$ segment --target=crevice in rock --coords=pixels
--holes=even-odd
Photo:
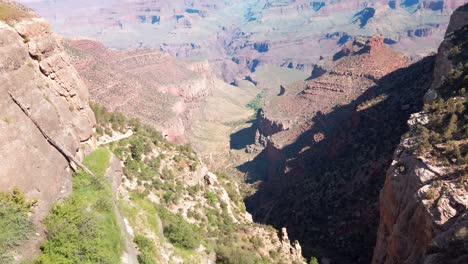
[[[22,104],[20,102],[10,91],[8,93],[13,102],[20,108],[25,115],[29,118],[36,128],[40,131],[44,138],[66,158],[69,163],[73,162],[74,163],[80,168],[88,174],[93,177],[96,177],[88,168],[79,161],[69,152],[60,144],[49,136],[46,132],[32,116],[28,109]]]

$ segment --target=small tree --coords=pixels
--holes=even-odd
[[[319,262],[317,258],[315,257],[311,257],[309,264],[319,264]]]

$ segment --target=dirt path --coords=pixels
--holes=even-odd
[[[132,130],[129,130],[124,134],[114,132],[115,135],[111,137],[111,136],[106,135],[99,138],[98,139],[97,145],[99,146],[109,144],[113,142],[116,142],[130,137],[134,134]]]
[[[116,214],[121,226],[124,233],[124,250],[123,254],[121,258],[123,264],[138,264],[138,251],[134,242],[133,243],[133,238],[132,231],[127,222],[121,213],[117,205],[117,199],[118,189],[121,183],[122,178],[123,174],[121,163],[119,159],[112,154],[109,167],[106,172],[106,177],[110,182],[112,186],[114,203]]]

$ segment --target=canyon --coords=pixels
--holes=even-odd
[[[107,248],[109,255],[92,256],[95,263],[112,256],[123,263],[260,263],[407,263],[466,263],[468,256],[467,248],[466,107],[466,79],[468,6],[464,0],[381,1],[279,1],[263,0],[231,2],[218,0],[170,1],[21,1],[49,20],[54,30],[66,38],[54,34],[46,21],[31,10],[9,0],[0,0],[0,89],[4,95],[0,102],[0,148],[4,154],[0,160],[0,191],[20,190],[34,205],[28,214],[36,227],[36,235],[22,240],[5,255],[0,246],[0,261],[47,263],[63,253],[54,240],[71,228],[54,229],[54,216],[74,216],[60,211],[73,206],[83,206],[92,226],[105,219],[120,222],[107,231],[120,233],[122,246]],[[102,203],[89,194],[83,182],[100,190]],[[104,186],[93,177],[106,179]]]
[[[213,1],[124,1],[110,0],[97,2],[93,1],[34,1],[22,0],[51,22],[55,32],[70,38],[88,38],[100,41],[109,47],[120,49],[149,48],[163,51],[179,58],[199,58],[208,59],[215,74],[228,83],[241,79],[261,65],[271,65],[297,69],[310,73],[321,57],[331,56],[340,50],[340,46],[348,40],[361,36],[384,35],[386,43],[407,54],[419,58],[435,50],[443,37],[450,13],[457,7],[464,3],[464,0],[438,1],[397,1],[383,0],[361,1],[329,1],[288,1],[254,0],[232,2],[219,0]]]

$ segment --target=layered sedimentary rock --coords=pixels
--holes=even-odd
[[[294,84],[285,88],[285,96],[268,96],[265,105],[258,115],[258,129],[263,136],[270,137],[277,144],[284,146],[296,141],[299,135],[311,126],[310,117],[323,115],[337,105],[346,105],[354,100],[384,76],[402,67],[409,65],[410,61],[408,57],[394,51],[383,43],[383,37],[378,35],[369,39],[365,44],[354,41],[347,42],[346,49],[350,49],[349,54],[343,57],[328,67],[331,69],[326,74],[303,83]]]
[[[438,143],[434,150],[427,153],[416,151],[424,138],[418,131],[434,122],[427,110],[413,115],[409,121],[410,132],[406,134],[395,152],[391,167],[387,172],[385,184],[380,196],[380,225],[373,259],[373,263],[464,263],[468,261],[468,251],[466,247],[468,219],[467,211],[468,205],[468,198],[466,172],[466,166],[463,162],[457,161],[443,164],[435,153],[453,143],[447,140]],[[438,52],[434,73],[434,81],[430,91],[425,96],[427,105],[432,104],[449,83],[445,81],[458,66],[456,61],[466,60],[467,44],[466,34],[468,17],[468,5],[459,9],[453,14],[446,37]],[[462,142],[455,143],[460,147],[460,151],[466,151],[466,143]],[[451,56],[454,48],[461,49],[461,55]],[[459,100],[463,98],[467,94],[458,94]],[[455,96],[451,95],[449,100],[454,100]]]
[[[380,0],[366,1],[334,1],[329,0],[315,1],[289,1],[253,0],[233,2],[219,1],[123,1],[111,0],[98,2],[92,1],[33,1],[23,0],[50,20],[59,32],[69,37],[88,37],[102,42],[107,46],[118,48],[155,48],[167,52],[176,57],[208,59],[216,69],[215,73],[229,83],[251,71],[255,71],[257,66],[266,64],[297,69],[310,72],[321,56],[330,56],[336,52],[346,40],[361,36],[369,36],[381,33],[389,44],[409,55],[421,56],[435,50],[442,39],[451,12],[457,7],[464,3],[464,0],[445,0],[405,1]]]
[[[46,137],[50,137],[78,159],[84,154],[79,150],[86,144],[92,144],[93,129],[95,122],[94,115],[88,104],[88,90],[71,64],[60,39],[52,33],[48,23],[43,19],[37,17],[29,11],[9,1],[0,1],[1,4],[11,5],[20,12],[18,17],[0,21],[0,90],[2,94],[0,101],[0,177],[0,191],[5,191],[17,187],[31,199],[38,199],[36,214],[37,219],[44,217],[53,203],[71,191],[71,173],[69,161],[57,148],[50,144]],[[38,127],[44,131],[46,135],[42,134]]]
[[[212,93],[214,82],[209,63],[205,61],[182,62],[165,53],[154,50],[142,50],[120,51],[108,49],[98,42],[86,40],[78,40],[67,43],[68,50],[73,56],[76,67],[89,86],[92,98],[107,107],[112,111],[119,111],[129,116],[136,117],[162,131],[170,141],[182,143],[186,142],[187,117],[197,108],[197,104]]]

